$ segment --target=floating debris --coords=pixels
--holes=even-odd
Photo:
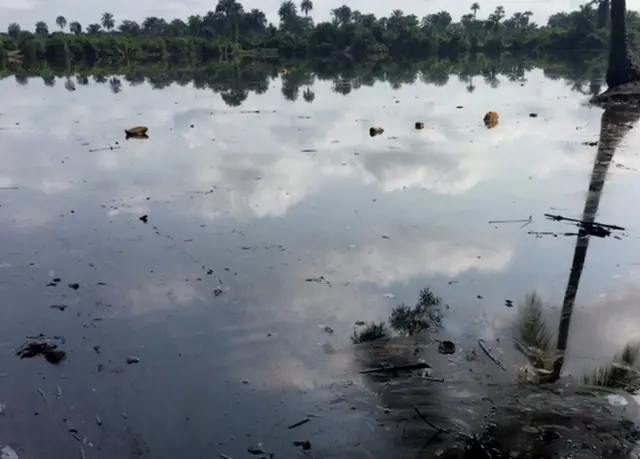
[[[513,307],[513,303],[512,300],[506,299],[505,302],[505,306],[509,308]]]
[[[63,311],[69,306],[67,305],[62,304],[60,305],[51,305],[50,308],[57,309],[61,311]]]
[[[325,331],[326,333],[333,334],[334,332],[334,331],[331,327],[323,325],[319,325],[319,327]]]
[[[531,215],[526,219],[506,220],[496,220],[488,221],[489,224],[495,224],[514,223],[524,223],[523,227],[527,225],[532,223],[532,215]]]
[[[148,215],[145,214],[140,217],[139,216],[139,220],[146,224],[148,221]]]
[[[6,404],[2,403],[0,403],[0,416],[4,415],[6,411]]]
[[[224,293],[222,288],[218,286],[213,290],[214,296],[218,297]]]
[[[499,114],[494,111],[490,111],[485,114],[485,115],[483,119],[485,126],[489,129],[495,128],[498,124],[499,120]]]
[[[384,133],[384,129],[380,127],[371,127],[369,130],[369,135],[372,137],[383,134]]]
[[[120,149],[120,146],[111,146],[110,144],[110,146],[94,149],[90,149],[89,151],[90,153],[106,151],[110,151],[118,149]]]
[[[294,429],[309,422],[311,420],[308,418],[306,418],[304,419],[289,426],[288,425],[288,429]]]
[[[583,144],[582,145],[594,147],[592,146],[598,146],[599,141],[586,141],[581,143]]]
[[[293,444],[296,447],[301,447],[303,451],[309,451],[307,450],[311,449],[311,445],[309,441],[307,440],[303,441],[294,441]]]
[[[136,364],[141,362],[140,358],[135,356],[129,356],[128,358],[127,356],[126,363],[129,364]]]
[[[306,282],[324,283],[330,286],[331,286],[331,283],[327,280],[326,280],[324,276],[321,276],[317,277],[306,278],[305,281]]]
[[[57,345],[46,341],[37,340],[33,340],[25,343],[16,350],[16,355],[22,359],[27,358],[32,358],[40,355],[44,356],[47,361],[52,364],[57,364],[66,358],[66,352],[58,349]]]
[[[416,130],[420,130],[424,128],[424,123],[422,122],[416,122],[415,124],[415,128]]]
[[[455,344],[450,341],[446,340],[440,342],[438,348],[438,352],[442,354],[454,354],[456,349]]]
[[[97,414],[96,416],[96,422],[98,426],[102,426],[103,425],[103,421],[101,419]]]
[[[529,117],[532,118],[537,118],[538,116],[538,114],[533,112],[531,113],[529,113]]]
[[[393,366],[381,366],[378,368],[365,369],[360,371],[361,374],[366,374],[380,372],[386,372],[407,371],[421,369],[429,369],[432,367],[425,362],[417,362],[419,363],[412,364]]]
[[[125,129],[126,139],[133,138],[148,138],[147,131],[148,133],[148,128],[144,126],[137,126],[129,129]]]
[[[67,285],[69,286],[68,287],[74,290],[78,290],[80,286],[78,283],[71,283]]]
[[[263,456],[266,457],[273,457],[273,453],[269,453],[265,451],[261,443],[257,444],[259,445],[253,445],[248,447],[247,450],[250,454],[255,455]]]

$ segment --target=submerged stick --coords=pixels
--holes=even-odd
[[[554,221],[567,221],[581,224],[587,226],[599,226],[605,228],[616,230],[624,231],[625,228],[616,225],[612,225],[595,222],[587,222],[582,220],[566,217],[560,215],[546,214],[545,212],[544,216]]]
[[[45,394],[42,389],[38,388],[37,390],[39,394],[40,394],[42,398],[45,403],[48,403],[48,400]]]
[[[308,418],[306,418],[289,426],[288,429],[293,429],[305,424],[309,422],[311,420]]]
[[[434,424],[425,417],[420,411],[417,407],[414,407],[414,410],[423,421],[432,428],[440,433],[449,433],[451,432],[447,429],[442,428]]]
[[[500,361],[492,355],[483,339],[481,338],[477,340],[480,347],[487,356],[488,356],[490,360],[498,366],[504,371],[507,371],[507,369],[501,361]]]
[[[527,219],[507,220],[498,220],[490,221],[487,223],[492,224],[513,223],[531,223],[532,221],[532,216],[531,216]]]
[[[395,366],[383,367],[361,370],[360,373],[362,374],[366,374],[380,372],[391,372],[403,370],[407,370],[426,369],[431,368],[430,365],[424,362],[420,362],[416,364],[411,364]]]
[[[90,149],[89,152],[94,153],[92,152],[97,152],[108,151],[113,150],[120,149],[120,146],[108,146],[110,147],[106,147],[94,149]]]

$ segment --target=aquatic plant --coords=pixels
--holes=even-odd
[[[441,305],[441,298],[435,296],[429,288],[425,288],[420,291],[419,298],[415,306],[411,307],[403,303],[395,307],[390,315],[389,322],[392,329],[401,334],[408,336],[412,336],[425,330],[431,327],[432,323],[439,323],[439,319],[437,307]]]
[[[640,343],[627,343],[622,351],[615,355],[607,365],[597,367],[593,371],[582,376],[581,381],[586,384],[626,390],[631,393],[637,392],[640,388]]]
[[[358,344],[384,338],[387,336],[387,331],[386,324],[383,322],[378,323],[372,322],[367,324],[366,324],[365,328],[360,331],[354,330],[353,334],[351,339],[354,344]]]

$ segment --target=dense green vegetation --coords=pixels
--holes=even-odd
[[[329,82],[334,92],[346,95],[358,88],[384,82],[395,88],[410,84],[446,85],[453,77],[463,82],[468,92],[473,92],[481,81],[494,88],[507,81],[527,85],[526,73],[536,68],[541,69],[547,78],[565,80],[574,90],[593,95],[600,92],[607,66],[606,54],[574,54],[570,58],[553,55],[533,58],[522,55],[505,54],[490,57],[480,54],[454,59],[440,59],[397,61],[367,61],[360,63],[330,59],[322,60],[306,59],[279,63],[261,60],[229,61],[195,65],[177,65],[166,60],[142,65],[138,64],[89,66],[82,64],[70,66],[51,67],[45,61],[28,68],[19,67],[0,71],[0,78],[14,78],[18,84],[25,85],[34,79],[48,86],[60,85],[70,91],[82,90],[86,85],[107,84],[115,94],[126,90],[131,86],[147,83],[157,90],[176,84],[183,86],[192,85],[197,88],[217,92],[228,105],[239,107],[251,92],[265,93],[274,82],[281,84],[282,96],[291,101],[301,98],[310,103],[315,99],[314,84],[319,81]]]
[[[387,18],[356,11],[345,5],[332,10],[332,21],[315,23],[311,17],[313,6],[312,0],[302,0],[299,5],[289,0],[283,2],[278,11],[279,25],[268,23],[265,14],[257,8],[246,11],[237,0],[219,0],[215,10],[200,16],[172,20],[150,17],[139,23],[127,19],[118,23],[112,14],[105,12],[97,23],[84,25],[61,16],[56,19],[57,32],[50,30],[50,26],[42,21],[36,23],[33,31],[23,30],[17,23],[10,24],[6,33],[0,34],[0,65],[6,65],[8,61],[31,63],[44,60],[51,62],[90,62],[122,60],[135,61],[170,57],[174,61],[190,62],[250,55],[275,56],[286,58],[324,58],[339,56],[351,60],[377,60],[460,55],[468,52],[533,51],[553,52],[582,49],[605,49],[608,42],[609,0],[593,0],[573,12],[553,14],[545,24],[535,24],[530,11],[507,13],[502,5],[486,13],[480,4],[473,2],[468,13],[455,21],[447,11],[435,12],[422,18],[395,9]],[[640,43],[640,14],[628,11],[628,29],[632,43]]]

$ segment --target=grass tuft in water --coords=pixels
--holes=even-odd
[[[555,347],[555,338],[544,316],[544,305],[538,294],[534,292],[526,295],[525,300],[519,307],[519,313],[514,325],[515,330],[514,337],[522,344],[530,348],[535,349],[544,354],[548,354],[552,353]]]
[[[377,323],[373,322],[366,324],[364,329],[360,331],[354,330],[353,334],[351,339],[354,344],[358,344],[372,341],[380,339],[387,337],[387,328],[384,322]]]
[[[631,393],[637,392],[640,388],[640,343],[628,343],[620,353],[616,354],[608,365],[598,367],[590,373],[583,375],[582,382],[586,384],[594,385],[625,390]]]

